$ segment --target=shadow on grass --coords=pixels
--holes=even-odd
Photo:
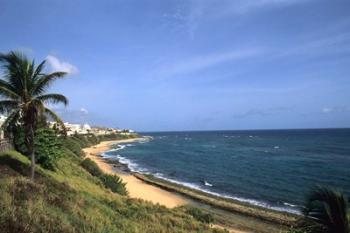
[[[12,156],[6,155],[2,155],[4,156],[0,156],[0,170],[2,171],[1,174],[4,175],[8,174],[9,175],[15,175],[16,173],[24,176],[28,176],[30,173],[30,167],[29,165],[22,162],[17,159],[10,157]],[[5,168],[7,167],[11,169],[11,170]]]

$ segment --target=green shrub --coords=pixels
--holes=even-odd
[[[118,193],[122,195],[127,195],[127,191],[125,185],[126,184],[122,182],[121,178],[115,175],[104,174],[102,171],[94,161],[88,158],[86,159],[85,159],[81,162],[81,166],[90,173],[90,174],[99,178],[104,186],[109,189],[113,192]]]
[[[93,134],[88,134],[90,135],[86,135],[87,140],[88,140],[91,145],[95,145],[99,143],[100,141],[98,137]]]
[[[192,207],[188,207],[186,211],[186,213],[187,213],[197,220],[201,222],[209,224],[213,222],[214,220],[213,216],[209,213],[207,213],[198,208]]]
[[[81,135],[76,134],[72,136],[71,135],[71,139],[75,140],[78,144],[79,142],[80,147],[82,148],[87,147],[89,146],[89,142]]]
[[[128,193],[125,186],[126,184],[121,181],[123,180],[119,177],[115,175],[104,174],[99,177],[102,182],[106,188],[108,188],[113,192],[118,193],[122,195],[127,195]]]
[[[84,159],[81,163],[81,166],[91,174],[91,175],[99,177],[103,175],[103,173],[102,171],[94,161],[88,158]]]
[[[83,151],[81,146],[77,140],[72,139],[74,138],[67,137],[63,139],[62,138],[62,143],[64,147],[65,147],[71,151],[78,156],[84,157],[83,156],[85,155]]]
[[[81,148],[83,148],[98,144],[100,142],[100,138],[97,136],[93,134],[86,134],[82,135],[78,134],[74,134],[74,135],[70,137],[73,140],[79,144]]]
[[[57,161],[63,154],[63,147],[61,141],[56,133],[53,129],[44,127],[38,128],[35,132],[35,137],[34,141],[35,147],[36,162],[40,164],[43,167],[47,169],[54,170]],[[25,137],[23,128],[19,130],[14,141],[16,149],[23,154],[28,155],[27,150],[25,143]]]
[[[133,134],[125,135],[121,134],[111,133],[112,134],[100,135],[98,137],[100,141],[115,140],[127,139],[139,137],[138,136],[137,134]]]

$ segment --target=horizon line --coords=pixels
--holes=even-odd
[[[167,130],[147,131],[135,131],[138,133],[157,133],[176,132],[208,132],[227,131],[274,131],[293,130],[343,130],[350,129],[350,127],[328,127],[320,128],[316,127],[318,128],[287,128],[271,129],[267,128],[263,129],[219,129],[199,130]]]

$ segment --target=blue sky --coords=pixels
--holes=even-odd
[[[91,1],[35,0],[30,1],[0,0],[0,51],[20,50],[39,61],[47,58],[49,71],[61,69],[70,73],[66,80],[59,81],[52,91],[65,93],[70,99],[70,106],[65,109],[61,106],[54,107],[66,120],[78,122],[125,128],[133,128],[140,131],[171,130],[252,129],[339,127],[350,127],[350,1],[346,0],[168,0]]]

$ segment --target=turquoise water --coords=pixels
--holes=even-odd
[[[304,200],[304,196],[314,185],[319,184],[340,188],[350,196],[350,129],[321,129],[317,130],[270,130],[248,131],[221,131],[199,132],[173,132],[151,133],[144,134],[155,137],[153,141],[120,145],[117,149],[106,153],[107,157],[118,160],[128,165],[131,170],[149,174],[214,194],[244,201],[269,208],[293,212],[297,212]]]

